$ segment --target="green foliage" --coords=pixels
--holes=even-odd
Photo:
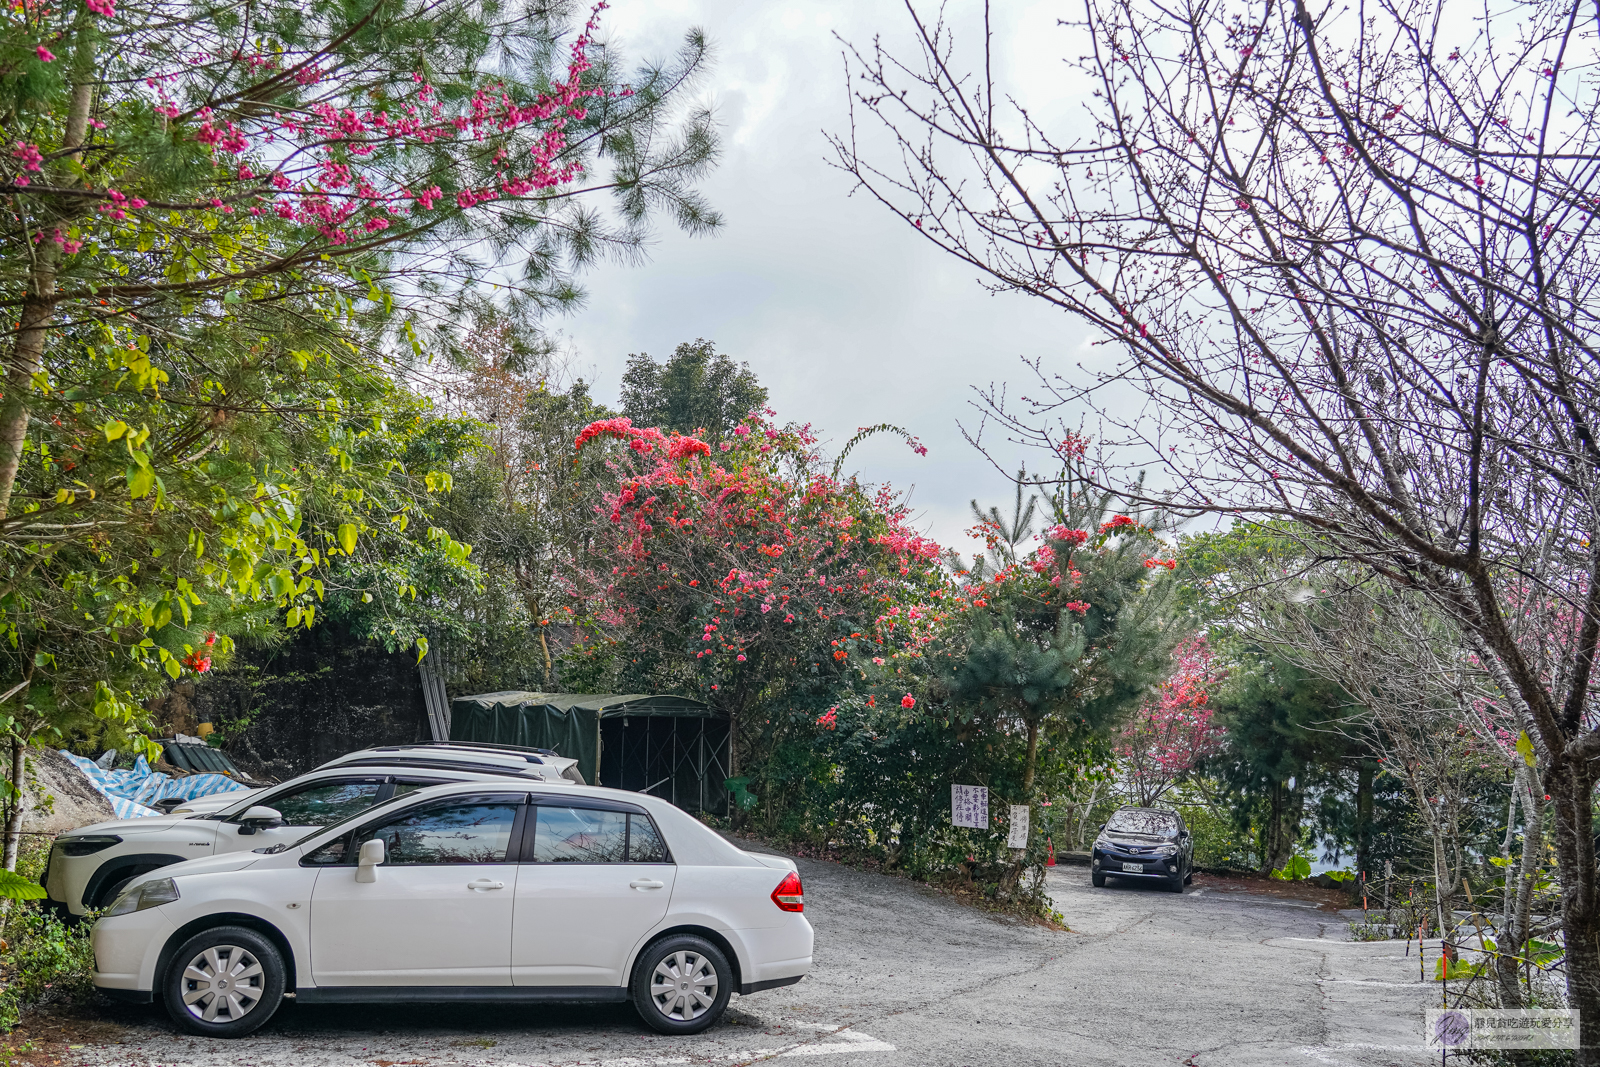
[[[0,967],[3,971],[3,985],[0,989],[0,1029],[8,1032],[17,1025],[24,1011],[49,1001],[90,999],[94,993],[93,980],[94,960],[90,939],[91,923],[66,926],[55,914],[30,903],[14,903],[0,930],[5,944],[0,951]]]
[[[404,646],[420,635],[412,613],[418,598],[473,577],[466,546],[426,523],[427,498],[448,482],[416,445],[436,430],[426,403],[394,385],[379,367],[357,360],[324,326],[298,328],[285,306],[208,321],[174,318],[159,333],[149,326],[97,327],[88,350],[115,358],[86,361],[71,349],[50,348],[46,367],[59,387],[35,402],[40,422],[29,442],[12,501],[22,525],[0,539],[0,569],[12,576],[0,600],[0,680],[27,681],[26,707],[10,727],[24,738],[43,727],[129,749],[148,724],[140,703],[172,680],[201,673],[228,660],[234,639],[309,627],[328,614],[359,615],[366,634]],[[116,380],[118,345],[126,342],[168,384],[165,389]],[[132,457],[151,469],[155,490],[133,506],[120,474]]]
[[[1212,702],[1215,720],[1225,728],[1223,751],[1209,762],[1208,770],[1220,780],[1239,827],[1252,829],[1256,837],[1256,853],[1264,871],[1285,866],[1300,840],[1308,795],[1330,787],[1342,787],[1346,756],[1360,752],[1339,728],[1357,711],[1342,690],[1287,663],[1247,654],[1238,658],[1227,682]]]
[[[1284,881],[1296,881],[1306,879],[1310,874],[1310,861],[1306,856],[1296,853],[1282,867],[1272,870],[1270,876],[1273,880]]]
[[[1171,806],[1183,816],[1193,838],[1194,863],[1197,868],[1251,870],[1256,868],[1256,850],[1259,844],[1247,826],[1242,831],[1228,806],[1188,799],[1181,791]]]
[[[1154,577],[1161,546],[1153,527],[1111,512],[1109,495],[1059,495],[1050,501],[1056,525],[1046,534],[1044,547],[1019,557],[1015,547],[1027,530],[1033,502],[1024,505],[1019,493],[1017,515],[1004,529],[982,524],[996,570],[990,575],[982,559],[961,576],[969,605],[923,653],[932,697],[947,705],[955,718],[988,731],[1018,729],[1030,739],[1023,777],[1031,792],[1035,747],[1042,728],[1054,745],[1071,747],[1105,734],[1139,703],[1169,665],[1168,655],[1180,630],[1171,609],[1171,583]]]
[[[15,310],[0,408],[0,691],[16,694],[7,730],[136,748],[150,725],[142,704],[166,685],[225,664],[238,637],[262,644],[335,617],[354,635],[420,653],[480,579],[469,544],[427,514],[481,441],[471,420],[443,419],[399,381],[433,358],[457,367],[476,323],[496,323],[521,367],[543,352],[538,316],[581,297],[573,279],[600,246],[636,247],[653,212],[665,208],[690,232],[718,224],[691,186],[716,155],[709,114],[675,105],[704,62],[705,40],[695,33],[670,65],[623,72],[617,54],[573,33],[568,5],[392,2],[380,14],[327,3],[154,2],[101,15],[80,5],[8,9],[0,96],[15,154],[0,245],[0,285]],[[458,140],[452,119],[480,93],[499,119]],[[535,141],[555,154],[538,182],[507,173],[507,154],[528,158]],[[599,189],[616,197],[609,217],[586,206]],[[529,107],[543,96],[570,91],[567,105]],[[406,133],[390,119],[405,114],[423,123]],[[57,54],[53,63],[34,51],[42,40]]]
[[[1040,877],[1046,852],[1045,835],[1036,829],[1020,858],[1007,845],[1007,805],[1028,802],[1022,781],[1027,743],[1015,735],[970,733],[945,713],[916,711],[854,698],[834,708],[830,725],[812,724],[808,735],[783,741],[761,768],[771,802],[768,831],[788,839],[836,849],[850,858],[868,860],[916,878],[974,886],[993,903],[1041,914],[1048,908]],[[952,827],[950,820],[951,783],[987,785],[991,826],[983,830]],[[1044,753],[1040,783],[1063,792],[1075,765],[1053,749]]]
[[[0,897],[12,900],[44,899],[48,894],[43,886],[10,870],[0,870]]]
[[[715,352],[713,343],[700,338],[696,342],[680,344],[664,364],[658,364],[646,353],[631,354],[622,381],[622,410],[637,426],[652,426],[683,434],[704,433],[706,440],[717,442],[730,433],[749,413],[764,406],[769,395],[746,364],[736,364],[725,354]]]

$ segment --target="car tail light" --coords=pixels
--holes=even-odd
[[[803,912],[804,908],[802,883],[796,872],[789,872],[770,897],[780,910],[788,912]]]

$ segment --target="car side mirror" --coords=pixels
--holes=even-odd
[[[384,841],[380,839],[373,839],[362,843],[358,856],[358,867],[355,877],[356,882],[376,882],[376,867],[384,862],[386,854]]]
[[[265,806],[258,805],[248,809],[239,820],[239,835],[249,835],[257,833],[261,829],[270,824],[281,824],[284,819],[278,810]]]

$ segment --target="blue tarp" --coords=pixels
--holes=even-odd
[[[197,774],[175,779],[166,774],[151,771],[145,756],[140,755],[132,769],[104,770],[92,761],[62,750],[62,754],[83,772],[94,786],[107,797],[118,819],[127,819],[162,815],[161,811],[149,806],[163,799],[174,798],[189,800],[222,792],[246,789],[244,785],[220,774],[211,773]]]

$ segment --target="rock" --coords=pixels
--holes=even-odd
[[[109,800],[95,788],[87,776],[55,749],[31,748],[27,752],[28,778],[27,802],[23,822],[23,830],[38,833],[54,833],[116,818]]]

